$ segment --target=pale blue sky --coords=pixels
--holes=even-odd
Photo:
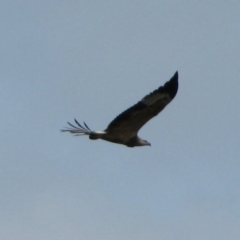
[[[160,240],[240,240],[240,234],[240,99],[240,26],[239,21],[240,1],[145,1],[141,0],[129,1],[45,1],[10,1],[2,0],[0,4],[0,91],[1,127],[0,144],[1,148],[0,165],[0,239],[17,240],[31,239],[38,240],[80,240]],[[162,113],[147,124],[140,132],[141,137],[151,142],[152,146],[132,149],[102,141],[91,141],[86,137],[73,137],[58,131],[75,117],[81,122],[86,121],[93,130],[103,130],[114,117],[168,80],[177,69],[179,73],[179,91],[175,99]]]

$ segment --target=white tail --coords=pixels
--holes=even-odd
[[[86,135],[90,135],[92,132],[90,128],[89,128],[85,122],[84,121],[84,126],[83,126],[75,119],[74,119],[76,124],[78,125],[76,126],[68,122],[68,125],[69,123],[70,127],[65,127],[67,128],[60,130],[63,132],[69,132],[75,135],[76,136]]]
[[[89,135],[89,138],[92,139],[97,139],[101,138],[102,134],[103,135],[107,133],[103,131],[92,131],[84,121],[84,126],[83,126],[75,119],[76,126],[68,122],[68,124],[71,126],[61,130],[63,132],[69,132],[73,134],[76,136]]]

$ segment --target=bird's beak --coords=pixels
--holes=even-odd
[[[146,145],[151,146],[151,143],[147,142],[149,143]]]

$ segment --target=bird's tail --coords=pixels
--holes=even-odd
[[[65,129],[61,129],[62,132],[69,132],[75,135],[76,136],[86,135],[90,135],[92,131],[87,125],[84,121],[84,126],[83,126],[75,119],[74,118],[76,125],[76,126],[68,122],[68,123],[70,127],[65,127]]]
[[[74,125],[68,122],[68,123],[70,127],[66,127],[65,129],[61,129],[61,132],[69,132],[73,134],[75,136],[89,135],[89,138],[92,139],[96,139],[101,138],[102,135],[107,134],[104,132],[95,132],[91,130],[85,122],[84,121],[84,126],[83,126],[75,119],[74,118],[76,125]]]

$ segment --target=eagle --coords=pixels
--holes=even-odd
[[[60,130],[63,132],[69,132],[77,136],[88,135],[90,140],[95,140],[100,139],[114,143],[122,144],[128,147],[145,146],[152,146],[149,142],[143,139],[138,136],[138,132],[144,124],[157,115],[173,100],[177,93],[178,89],[178,72],[176,72],[171,79],[162,86],[147,95],[141,100],[137,103],[123,112],[114,119],[108,126],[104,131],[92,131],[85,122],[81,125],[75,118],[75,125],[68,122],[69,127]]]

